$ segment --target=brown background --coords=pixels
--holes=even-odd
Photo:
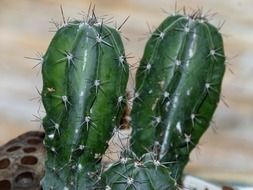
[[[224,20],[226,21],[223,29],[226,52],[229,61],[223,87],[223,94],[229,107],[221,102],[214,118],[215,123],[203,137],[198,150],[192,153],[192,162],[187,166],[187,171],[196,175],[212,179],[245,181],[253,183],[253,87],[253,50],[253,0],[232,0],[228,1],[212,0],[178,0],[178,7],[186,6],[189,10],[202,7],[207,11],[218,12],[212,21],[215,25]],[[31,69],[36,63],[30,60],[23,59],[26,55],[34,58],[36,51],[44,53],[53,35],[49,30],[54,26],[48,22],[51,18],[61,22],[59,6],[63,5],[66,16],[79,17],[82,10],[86,11],[90,2],[85,0],[67,1],[39,0],[0,0],[0,144],[6,143],[10,139],[26,131],[40,129],[40,124],[30,121],[34,119],[33,114],[37,115],[39,104],[38,100],[30,101],[33,97],[38,97],[35,87],[41,88],[40,68]],[[152,26],[157,26],[167,15],[161,11],[161,7],[171,13],[174,9],[174,1],[160,0],[95,0],[98,15],[108,14],[114,16],[116,21],[121,22],[130,14],[130,19],[124,27],[123,32],[131,41],[125,41],[126,51],[136,57],[128,61],[132,63],[138,61],[141,56],[144,45],[147,39],[147,22]],[[216,128],[216,133],[211,129]]]

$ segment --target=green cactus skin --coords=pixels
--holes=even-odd
[[[62,190],[95,189],[97,181],[100,160],[106,149],[114,127],[119,125],[124,105],[125,90],[128,79],[128,65],[126,61],[123,45],[120,37],[118,31],[107,26],[102,23],[98,23],[94,16],[86,22],[82,21],[75,21],[64,24],[56,33],[46,53],[43,57],[43,64],[42,68],[43,82],[42,100],[46,111],[46,116],[43,120],[43,125],[46,135],[44,141],[47,151],[46,172],[42,182],[43,189],[48,190]]]
[[[102,176],[102,180],[105,184],[105,190],[159,190],[176,190],[178,186],[174,179],[171,176],[170,169],[168,168],[162,163],[155,159],[153,154],[149,153],[143,155],[140,159],[135,156],[134,153],[130,153],[124,154],[119,161],[113,164],[104,172]]]
[[[197,144],[201,136],[207,129],[219,101],[222,81],[225,69],[225,60],[222,37],[217,28],[212,25],[198,13],[191,16],[179,15],[168,16],[156,30],[148,41],[136,77],[136,83],[133,106],[131,114],[133,131],[131,140],[132,150],[139,156],[155,147],[161,162],[176,162],[168,165],[171,169],[173,178],[177,180],[181,178],[183,169],[189,159],[189,155],[191,151]]]

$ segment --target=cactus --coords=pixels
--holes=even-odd
[[[43,64],[42,68],[43,82],[42,100],[46,111],[46,116],[43,120],[43,125],[46,135],[44,141],[47,152],[46,169],[45,176],[42,181],[42,185],[44,190],[91,189],[95,189],[97,185],[98,173],[100,169],[99,164],[108,144],[109,139],[111,138],[114,127],[119,125],[124,106],[124,102],[125,90],[128,79],[128,65],[126,61],[123,45],[118,31],[98,22],[93,11],[92,17],[88,17],[87,21],[72,21],[64,24],[56,33],[50,44],[46,53],[43,57]]]
[[[47,151],[46,172],[42,182],[43,188],[53,190],[73,190],[84,189],[118,190],[122,189],[129,190],[177,190],[181,182],[183,170],[189,159],[190,153],[210,124],[211,119],[219,101],[222,81],[225,69],[225,58],[222,37],[217,28],[210,24],[200,11],[188,16],[179,14],[168,16],[154,32],[146,44],[145,51],[136,75],[136,83],[131,114],[131,123],[132,129],[130,146],[122,151],[120,160],[113,163],[105,169],[101,165],[101,159],[108,146],[108,142],[112,136],[114,127],[119,125],[126,104],[125,90],[128,78],[128,67],[122,42],[118,31],[98,22],[93,10],[92,17],[87,17],[87,21],[74,21],[66,23],[57,31],[47,51],[42,60],[43,64],[42,70],[43,82],[42,100],[47,114],[43,121],[46,136],[44,140]]]
[[[225,60],[222,37],[217,28],[210,24],[202,15],[200,11],[196,11],[192,16],[178,15],[170,16],[164,20],[151,36],[147,43],[143,57],[136,75],[136,83],[133,107],[131,114],[133,127],[131,142],[133,151],[139,156],[143,154],[148,150],[155,149],[159,161],[164,162],[170,162],[166,165],[171,169],[172,177],[178,181],[181,179],[183,169],[189,159],[189,155],[191,151],[197,144],[201,136],[207,129],[220,98],[221,85],[225,67]]]
[[[117,162],[110,165],[108,169],[103,173],[102,179],[105,185],[105,190],[119,190],[123,189],[132,190],[147,190],[151,189],[160,190],[176,190],[178,186],[176,181],[171,177],[171,173],[170,169],[164,164],[168,163],[162,163],[158,161],[153,153],[148,153],[144,154],[141,158],[137,157],[133,152],[125,150],[122,155],[121,159]]]

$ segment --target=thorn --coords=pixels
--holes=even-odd
[[[185,132],[184,135],[184,141],[186,144],[188,152],[189,150],[190,152],[189,145],[190,144],[194,145],[191,139],[191,134],[189,135],[188,136]]]
[[[216,52],[214,52],[216,51],[212,49],[211,51],[210,49],[210,55],[214,56]]]
[[[121,54],[119,57],[118,57],[114,59],[119,61],[119,66],[121,66],[126,74],[126,68],[124,68],[128,66],[128,64],[126,60],[127,59],[135,58],[131,56],[126,55],[128,56],[126,56]]]
[[[186,133],[184,134],[185,140],[186,143],[190,143],[191,141],[191,135],[187,135]]]
[[[93,47],[97,45],[98,44],[103,44],[109,47],[113,48],[113,46],[109,43],[102,39],[104,39],[109,35],[105,36],[101,36],[101,34],[97,33],[96,38],[95,37],[96,42],[93,46]]]
[[[179,66],[182,64],[182,61],[180,60],[176,60],[175,63],[178,67]]]
[[[33,69],[40,65],[41,65],[45,62],[44,61],[43,55],[44,56],[42,53],[38,52],[36,52],[36,57],[25,57],[23,58],[37,61],[39,62],[34,66],[33,65]]]
[[[150,73],[152,66],[153,65],[148,62],[147,64],[139,66],[140,69],[142,70],[141,73],[148,74]]]
[[[211,124],[212,131],[216,134],[219,133],[217,132],[218,128],[215,122],[215,121],[212,120],[211,122],[212,126]]]
[[[221,23],[220,21],[217,27],[217,30],[220,31],[225,24],[226,22],[224,19]]]
[[[131,16],[127,16],[127,17],[123,22],[117,29],[119,32],[121,29],[128,20],[130,17]]]
[[[67,96],[65,95],[61,97],[64,104],[66,111],[67,109],[67,104],[71,105],[71,103],[69,101]]]
[[[64,57],[56,61],[58,62],[55,63],[60,63],[66,60],[67,60],[68,65],[70,66],[72,63],[73,67],[74,65],[75,67],[74,60],[77,59],[72,53],[65,50],[63,51],[59,50],[57,51],[64,55]]]
[[[123,157],[120,159],[120,163],[124,165],[127,164],[128,160],[128,158],[127,157]]]
[[[149,62],[146,66],[146,70],[150,70],[151,68],[151,64]]]
[[[130,177],[127,177],[127,185],[129,185],[129,186],[133,184],[134,183],[134,179]]]
[[[134,94],[132,100],[135,101],[133,100],[137,99],[141,100],[139,96],[140,96],[139,92],[134,92]]]
[[[86,123],[86,128],[88,132],[88,127],[91,122],[91,117],[89,116],[85,116],[84,121],[81,125],[84,125],[82,124]]]
[[[226,57],[222,54],[218,52],[218,51],[222,49],[223,48],[219,48],[215,49],[211,49],[207,57],[212,56],[210,57],[214,58],[215,61],[217,61],[217,58],[215,57],[220,57],[224,58]]]
[[[205,84],[205,90],[206,88],[208,95],[210,93],[210,89],[211,90],[216,93],[218,93],[216,89],[211,86],[213,86],[215,85],[208,82]]]
[[[96,95],[98,93],[99,85],[100,87],[101,83],[99,79],[98,81],[97,78],[94,82],[94,85],[96,89]]]
[[[177,14],[178,13],[177,6],[177,0],[175,0],[174,10],[174,14]]]
[[[170,93],[166,91],[163,93],[163,97],[162,104],[163,104],[165,100],[169,98],[170,94]]]
[[[96,41],[97,43],[101,43],[102,41],[102,37],[99,35],[96,36]]]
[[[161,116],[156,116],[158,117],[153,117],[152,125],[156,128],[161,122],[162,120]]]
[[[165,35],[164,31],[163,33],[162,31],[159,35],[160,38],[163,39]]]
[[[194,123],[194,119],[195,121],[196,116],[193,112],[191,115],[192,126],[196,125]]]
[[[152,30],[149,24],[150,23],[146,23],[147,27],[148,27],[148,31],[150,35],[152,34]]]
[[[206,83],[205,85],[206,89],[209,89],[210,87],[210,83]]]
[[[123,102],[124,98],[123,96],[119,96],[117,100],[117,106],[121,106],[122,102]]]
[[[40,124],[40,130],[42,127],[42,119],[40,115],[38,116],[33,114],[33,118],[34,117],[36,118],[30,121],[35,122],[39,122]]]
[[[183,14],[186,15],[186,7],[184,5],[183,10]]]
[[[161,11],[167,15],[169,15],[169,12],[162,8],[161,7]]]
[[[225,99],[227,98],[223,95],[221,95],[221,100],[224,105],[228,108],[229,108],[229,104],[227,103]]]
[[[185,33],[189,33],[190,31],[190,29],[188,25],[187,24],[184,28]]]
[[[50,149],[52,152],[57,154],[56,149],[53,147],[50,148]]]
[[[66,25],[66,22],[64,14],[62,5],[60,5],[60,8],[63,21],[63,24]]]

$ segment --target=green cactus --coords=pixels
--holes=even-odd
[[[118,162],[114,163],[104,172],[103,177],[104,182],[105,186],[105,190],[150,190],[148,189],[157,190],[176,190],[178,186],[175,180],[171,176],[170,168],[164,165],[168,163],[162,163],[157,160],[154,154],[150,153],[144,154],[140,159],[132,152],[126,151]]]
[[[172,177],[177,180],[181,179],[183,169],[188,161],[190,152],[197,144],[201,136],[207,129],[220,98],[221,85],[225,67],[225,60],[222,37],[217,28],[211,25],[198,11],[191,16],[179,15],[170,16],[164,20],[152,35],[148,42],[136,76],[136,90],[134,96],[133,108],[131,113],[133,130],[131,139],[132,149],[139,157],[149,150],[155,149],[160,162],[171,162],[167,166],[171,169]]]
[[[131,123],[132,129],[130,145],[128,149],[123,148],[120,160],[110,165],[104,170],[101,164],[101,159],[107,148],[115,126],[119,126],[126,102],[125,92],[129,71],[122,42],[118,31],[98,22],[94,13],[84,21],[74,21],[66,23],[57,31],[47,51],[42,60],[43,64],[42,68],[43,82],[42,100],[47,114],[43,121],[46,136],[44,142],[47,149],[46,172],[42,182],[43,189],[56,190],[99,190],[159,190],[176,190],[181,182],[183,170],[189,159],[190,153],[210,124],[211,119],[219,101],[222,81],[225,69],[225,58],[222,37],[217,28],[210,24],[202,15],[200,10],[189,16],[183,15],[168,16],[155,31],[146,44],[145,51],[136,75],[136,83],[131,114]]]
[[[57,31],[46,53],[43,57],[43,64],[42,68],[43,82],[42,100],[46,111],[46,116],[43,120],[43,124],[46,136],[44,142],[47,149],[46,172],[42,182],[43,189],[47,190],[88,189],[96,189],[98,178],[99,166],[102,156],[107,148],[108,142],[112,135],[114,127],[119,125],[124,106],[125,89],[128,79],[128,65],[125,58],[125,54],[121,38],[117,30],[98,22],[93,12],[93,16],[85,21],[74,21],[66,23]]]

